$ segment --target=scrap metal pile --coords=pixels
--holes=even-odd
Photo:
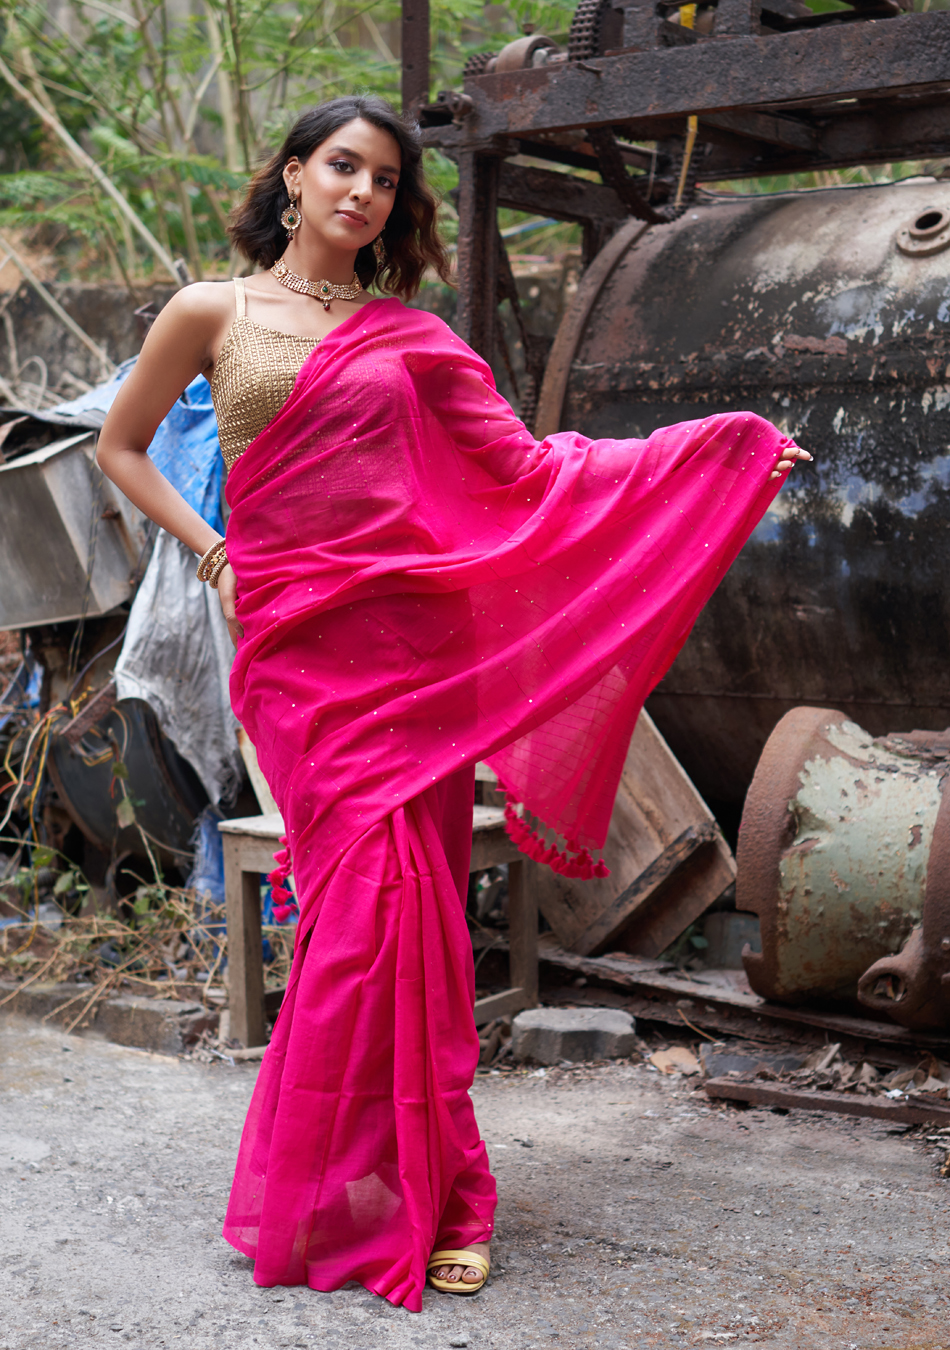
[[[217,840],[218,807],[238,786],[241,762],[226,690],[230,648],[224,622],[194,578],[190,552],[155,530],[94,465],[96,433],[131,361],[110,378],[72,402],[46,409],[0,408],[0,576],[0,617],[5,667],[0,700],[0,968],[23,989],[39,981],[68,980],[78,991],[57,1009],[67,1024],[82,1025],[118,983],[142,992],[223,994],[221,982],[226,959],[222,880],[202,859],[201,839]],[[151,452],[199,512],[219,520],[220,462],[213,411],[199,381],[177,403],[156,436]]]

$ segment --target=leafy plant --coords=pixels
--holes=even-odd
[[[11,110],[0,175],[0,226],[35,232],[60,257],[65,273],[108,274],[131,285],[134,277],[157,272],[163,257],[183,256],[195,279],[231,265],[224,230],[228,212],[254,167],[280,141],[294,115],[305,106],[348,91],[375,92],[398,101],[401,72],[397,57],[399,5],[393,0],[341,4],[334,0],[204,0],[186,15],[168,0],[127,0],[127,7],[101,0],[69,0],[55,11],[40,3],[0,0],[0,55],[13,80],[0,78],[1,108]],[[484,6],[476,0],[435,0],[432,11],[432,89],[458,83],[461,66],[472,51],[502,45],[529,20],[563,37],[574,7],[562,0]],[[90,172],[57,128],[62,128],[126,200],[131,216]],[[455,169],[445,158],[431,154],[428,166],[437,187],[446,193],[455,183]],[[150,250],[136,219],[160,246]]]
[[[398,57],[400,6],[394,0],[199,0],[187,10],[171,0],[65,0],[55,8],[33,0],[0,0],[0,114],[6,134],[0,147],[0,228],[26,232],[60,263],[61,276],[112,277],[133,287],[136,279],[175,271],[173,259],[183,257],[193,278],[234,270],[224,233],[227,216],[254,166],[278,144],[291,120],[303,107],[344,92],[371,91],[398,101],[401,72]],[[458,86],[462,65],[475,50],[497,50],[529,24],[564,43],[573,15],[575,0],[509,0],[499,5],[478,0],[432,0],[431,89]],[[559,251],[578,243],[574,227],[548,224],[540,236],[530,231],[509,240],[512,251]],[[738,191],[772,191],[787,187],[869,180],[868,170],[846,170],[834,174],[723,185]],[[446,195],[456,184],[455,166],[435,152],[427,153],[428,170],[437,188]],[[918,170],[920,166],[890,166],[872,171],[878,179]],[[455,235],[455,211],[446,199],[442,218],[450,241]],[[917,11],[948,8],[950,0],[913,0]],[[809,0],[815,11],[842,7],[844,0]],[[512,226],[522,219],[508,212],[501,225]]]

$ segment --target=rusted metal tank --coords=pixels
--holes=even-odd
[[[900,952],[880,959],[867,970],[858,983],[858,997],[867,1007],[915,1030],[950,1026],[950,791],[945,790],[950,777],[950,730],[939,733],[917,733],[909,739],[920,759],[928,759],[943,776],[943,796],[935,824],[928,863],[921,922]]]
[[[707,799],[726,813],[740,805],[763,747],[778,719],[797,704],[833,706],[874,734],[950,723],[950,367],[950,183],[921,179],[901,184],[715,201],[694,206],[675,224],[648,228],[635,221],[621,227],[589,267],[558,332],[542,391],[536,431],[574,426],[590,436],[647,436],[656,426],[748,407],[780,424],[815,455],[815,464],[798,468],[719,589],[648,707],[671,747]]]
[[[817,997],[860,1001],[908,1026],[919,1029],[950,1025],[950,792],[950,732],[917,732],[874,738],[839,711],[801,707],[785,715],[769,738],[745,801],[737,858],[736,907],[759,914],[762,952],[744,949],[743,962],[752,988],[763,997],[791,1003]]]
[[[936,766],[875,739],[839,711],[804,707],[789,712],[773,731],[760,760],[745,802],[737,856],[736,908],[759,914],[762,953],[743,952],[743,961],[752,988],[765,998],[795,1002],[811,997],[854,998],[860,976],[878,958],[898,951],[922,916],[926,878],[946,765]]]

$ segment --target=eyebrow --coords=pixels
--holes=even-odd
[[[344,154],[363,163],[365,162],[365,157],[356,151],[344,146],[335,146],[330,148],[328,153],[333,154]],[[398,167],[386,164],[378,166],[379,171],[384,171],[398,176],[401,171]]]

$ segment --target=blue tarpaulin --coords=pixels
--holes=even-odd
[[[221,494],[223,467],[217,433],[217,425],[208,381],[200,375],[187,388],[158,428],[149,451],[150,456],[162,473],[209,525],[224,534],[224,523],[221,511]]]

